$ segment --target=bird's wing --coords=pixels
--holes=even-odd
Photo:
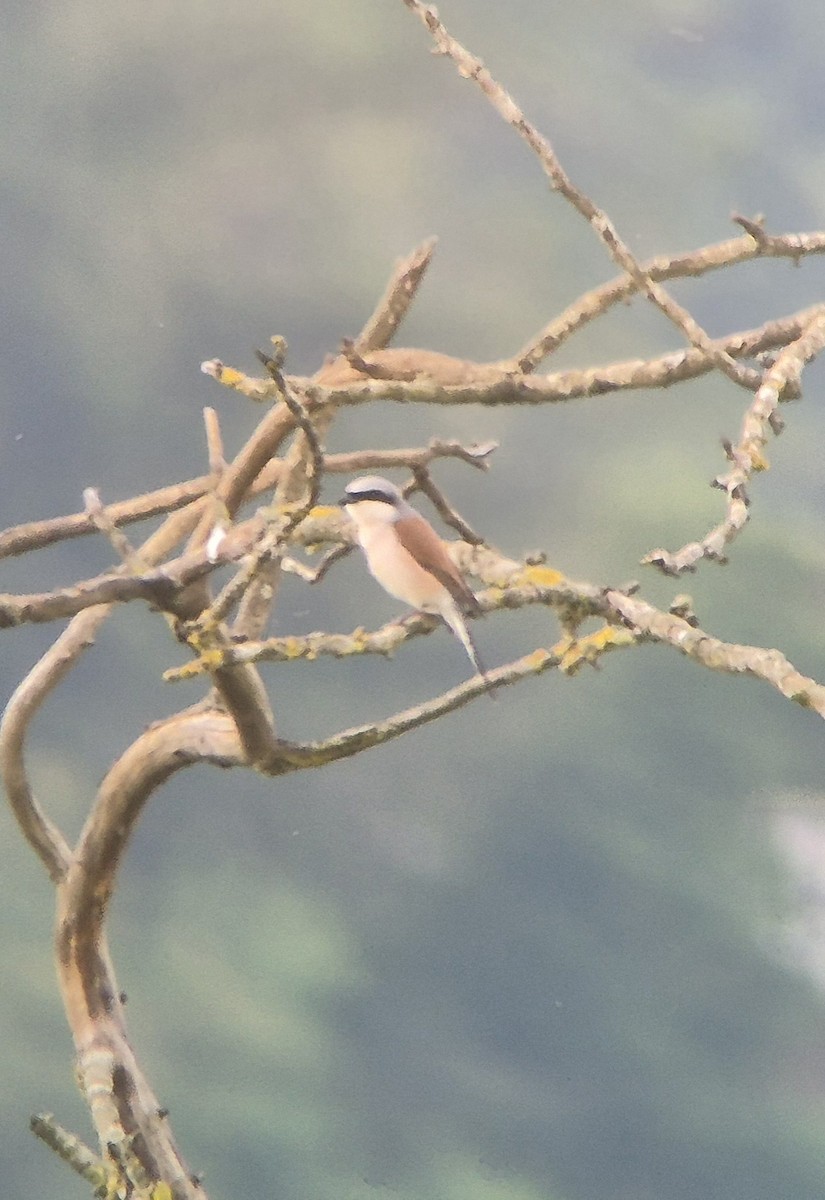
[[[416,514],[399,518],[395,523],[395,530],[402,546],[422,568],[432,573],[450,593],[462,610],[473,615],[479,615],[481,610],[477,599],[449,555],[443,542],[423,517]]]

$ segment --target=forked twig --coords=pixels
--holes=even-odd
[[[469,543],[475,545],[482,544],[484,539],[472,529],[466,521],[448,501],[443,493],[435,484],[425,466],[413,468],[414,488],[428,497],[445,523],[457,531],[460,537]]]
[[[795,262],[805,255],[825,253],[825,233],[817,232],[805,234],[764,235],[760,241],[752,237],[732,239],[673,256],[660,255],[641,263],[641,271],[655,282],[671,279],[700,277],[709,272],[725,268],[763,256],[788,258]],[[514,365],[524,373],[532,373],[544,359],[564,343],[576,332],[617,304],[626,300],[638,290],[632,277],[624,273],[614,279],[585,293],[571,304],[528,341],[513,358]],[[739,357],[728,341],[717,341],[718,345],[733,357]]]
[[[727,452],[732,465],[728,472],[713,483],[727,494],[725,518],[701,540],[689,543],[675,552],[659,549],[653,550],[643,558],[642,563],[655,565],[666,574],[675,575],[695,568],[697,562],[704,558],[724,563],[726,547],[743,529],[749,518],[749,503],[746,488],[753,474],[767,467],[763,451],[771,433],[778,433],[781,427],[777,422],[777,407],[789,389],[798,389],[803,367],[825,348],[825,304],[814,310],[805,328],[799,337],[780,351],[773,365],[766,370],[764,379],[743,418],[739,439],[735,446],[729,446]]]
[[[112,519],[104,506],[96,489],[89,487],[84,490],[83,496],[85,509],[94,527],[106,536],[118,556],[125,565],[135,561],[136,554],[134,549],[126,536]]]
[[[656,282],[644,271],[608,216],[593,203],[572,181],[562,167],[549,142],[529,121],[506,90],[493,78],[481,60],[470,53],[448,33],[434,9],[418,0],[403,0],[406,6],[416,14],[430,32],[438,52],[452,59],[460,75],[475,82],[498,113],[527,143],[538,159],[551,184],[592,227],[614,261],[631,276],[636,287],[647,296],[684,335],[688,341],[704,353],[716,367],[736,383],[753,391],[759,384],[759,373],[737,362],[719,348],[685,308],[677,303],[660,284]]]

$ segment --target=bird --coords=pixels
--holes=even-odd
[[[477,674],[486,679],[486,673],[465,620],[465,614],[475,616],[483,613],[480,604],[451,558],[444,543],[430,524],[404,497],[400,489],[383,477],[369,475],[350,480],[340,502],[355,524],[358,542],[365,556],[369,571],[388,594],[419,611],[440,616],[462,644]]]

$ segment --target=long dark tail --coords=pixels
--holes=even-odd
[[[456,606],[456,612],[449,615],[455,619],[451,620],[445,613],[445,619],[453,632],[463,645],[478,675],[487,682],[487,693],[491,699],[496,699],[494,690],[495,684],[489,681],[486,669],[483,663],[471,633],[463,616]]]

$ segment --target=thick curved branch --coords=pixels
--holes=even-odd
[[[293,378],[311,403],[333,403],[340,406],[368,403],[380,399],[403,403],[503,405],[557,403],[640,388],[664,388],[706,375],[714,366],[702,349],[681,349],[649,360],[635,359],[583,370],[574,369],[541,375],[522,375],[499,363],[478,364],[439,355],[449,364],[442,369],[429,359],[423,360],[421,374],[412,381],[351,379],[345,384],[321,387],[311,380]],[[717,340],[717,344],[733,357],[750,357],[780,347],[799,337],[819,305],[751,330],[739,332]],[[372,357],[402,355],[407,366],[423,353],[415,350],[386,350]]]
[[[72,622],[20,684],[9,702],[0,724],[0,770],[12,810],[25,837],[43,863],[53,881],[57,882],[63,878],[71,861],[71,851],[63,836],[41,809],[33,793],[26,768],[25,753],[26,741],[30,725],[42,705],[61,680],[68,674],[84,651],[94,644],[95,634],[108,615],[108,608],[98,608],[83,613]]]
[[[76,846],[71,869],[64,884],[64,910],[66,925],[59,937],[77,946],[91,945],[101,932],[116,872],[125,848],[144,806],[154,791],[180,770],[197,763],[205,762],[222,767],[243,765],[246,761],[234,723],[229,715],[212,709],[195,710],[179,714],[151,726],[120,756],[101,783],[93,806]]]
[[[65,1007],[77,1051],[78,1077],[90,1107],[100,1143],[117,1175],[130,1182],[129,1194],[162,1180],[169,1185],[175,1200],[203,1200],[205,1193],[189,1172],[179,1152],[161,1108],[141,1070],[126,1032],[121,996],[110,959],[105,934],[106,914],[123,852],[144,807],[155,790],[180,769],[203,761],[225,767],[243,765],[247,760],[232,718],[213,709],[194,709],[151,727],[123,754],[105,777],[58,890],[56,946],[59,978]]]

